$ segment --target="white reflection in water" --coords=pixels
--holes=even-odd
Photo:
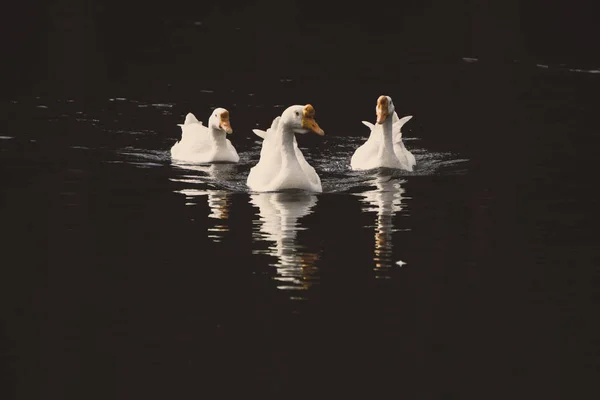
[[[274,192],[272,193],[257,193],[250,196],[251,203],[258,208],[259,220],[254,222],[253,233],[253,241],[265,241],[271,244],[266,250],[254,250],[253,254],[266,254],[277,258],[277,262],[273,264],[277,270],[276,280],[279,281],[278,288],[284,290],[306,290],[316,281],[317,268],[314,263],[318,258],[318,254],[309,252],[302,246],[297,243],[298,232],[305,229],[299,220],[310,213],[317,202],[317,195],[303,192]],[[303,297],[294,297],[298,299]]]
[[[358,194],[362,197],[361,201],[365,204],[363,211],[377,213],[374,229],[375,243],[374,250],[375,272],[377,278],[389,278],[387,271],[394,263],[392,259],[392,234],[399,229],[394,229],[393,220],[393,216],[398,212],[402,210],[402,197],[404,190],[401,185],[406,181],[394,178],[390,175],[381,174],[374,177],[372,184],[375,189]]]
[[[223,240],[225,233],[229,231],[228,223],[229,213],[231,205],[231,197],[230,192],[224,190],[187,188],[176,191],[186,196],[186,205],[189,206],[197,205],[195,198],[201,196],[207,196],[207,201],[210,209],[209,218],[216,220],[208,229],[208,237],[214,241],[219,242]],[[217,180],[225,178],[233,172],[235,166],[231,164],[213,164],[211,165],[186,165],[181,167],[186,169],[205,173],[210,179]],[[206,186],[206,180],[199,176],[189,175],[184,175],[183,177],[171,180],[185,183],[196,184]]]

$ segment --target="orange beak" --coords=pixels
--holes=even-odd
[[[389,115],[388,109],[389,105],[389,101],[387,97],[382,95],[378,98],[377,103],[376,112],[377,118],[376,122],[379,124],[383,124],[383,123],[387,118]]]
[[[223,111],[220,117],[220,122],[219,127],[223,130],[228,134],[230,134],[233,132],[230,123],[229,116],[229,112],[227,111]]]
[[[303,108],[302,125],[301,123],[302,128],[307,129],[323,137],[324,132],[317,123],[314,118],[315,110],[313,106],[308,104]]]

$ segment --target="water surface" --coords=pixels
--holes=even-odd
[[[112,93],[109,97],[65,98],[41,95],[16,98],[5,105],[10,122],[0,133],[2,211],[5,350],[18,399],[48,393],[61,398],[197,398],[211,393],[232,394],[242,387],[247,393],[311,395],[318,390],[338,395],[395,393],[413,397],[506,398],[516,393],[538,398],[578,397],[576,387],[592,376],[592,359],[584,349],[592,342],[591,279],[597,257],[586,214],[594,208],[587,173],[593,170],[596,110],[586,97],[598,89],[598,74],[519,66],[497,76],[472,57],[438,69],[441,76],[431,75],[432,65],[403,67],[414,74],[400,84],[376,79],[360,82],[343,78],[319,82],[303,77],[274,77],[267,86],[198,87],[191,93],[175,83],[152,93]],[[260,140],[250,129],[265,128],[289,104],[313,103],[326,136],[298,135],[298,142],[306,158],[321,176],[324,192],[251,193],[245,183],[250,168],[259,160]],[[373,120],[376,97],[383,93],[393,96],[399,115],[415,116],[403,129],[406,147],[417,157],[416,171],[350,171],[350,157],[369,135],[361,120]],[[238,164],[193,165],[170,162],[169,149],[180,136],[179,124],[190,111],[203,121],[214,106],[228,107],[234,132],[231,138],[242,158]],[[578,162],[565,161],[577,152]]]

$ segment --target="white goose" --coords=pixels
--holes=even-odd
[[[247,184],[251,190],[259,192],[276,191],[287,189],[300,189],[315,192],[323,192],[320,179],[314,168],[308,164],[297,144],[294,133],[305,133],[310,131],[322,136],[324,132],[318,125],[314,118],[315,111],[312,105],[308,104],[304,106],[299,105],[291,106],[284,111],[280,117],[275,118],[270,128],[265,131],[254,129],[254,133],[263,139],[259,162],[251,169],[247,180]]]
[[[400,119],[396,113],[392,99],[388,96],[380,96],[378,99],[376,109],[377,120],[375,125],[365,121],[361,122],[371,129],[371,133],[367,141],[357,149],[351,159],[351,168],[355,170],[367,170],[381,167],[407,170],[411,172],[416,164],[415,156],[407,150],[402,141],[402,133],[401,129],[404,124],[412,118],[412,116],[406,116]]]
[[[216,108],[211,115],[208,122],[208,127],[204,126],[192,113],[188,113],[183,124],[178,124],[182,130],[182,138],[171,149],[171,155],[172,159],[185,162],[198,163],[225,162],[230,162],[237,163],[239,160],[239,156],[230,141],[226,138],[226,134],[232,134],[232,129],[230,123],[228,110],[221,108]]]

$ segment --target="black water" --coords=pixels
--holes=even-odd
[[[251,73],[238,66],[239,74],[190,77],[193,68],[150,64],[129,82],[64,81],[68,90],[55,90],[58,80],[32,85],[3,104],[8,123],[0,133],[2,333],[3,385],[9,398],[174,398],[181,399],[273,394],[289,397],[349,396],[427,398],[588,398],[598,364],[596,316],[598,261],[593,213],[600,75],[588,67],[544,65],[517,60],[501,64],[458,54],[443,59],[406,58],[378,69],[369,58],[350,64],[277,67],[251,80]],[[300,147],[323,181],[324,193],[249,193],[244,183],[250,168],[257,162],[261,143],[250,129],[264,128],[289,105],[312,103],[325,136],[299,135]],[[392,95],[399,115],[415,116],[403,129],[406,147],[416,155],[417,170],[353,172],[348,166],[352,153],[368,136],[361,120],[373,121],[375,101],[380,94]],[[169,149],[180,136],[178,124],[190,110],[203,121],[217,105],[231,110],[232,140],[242,158],[238,165],[177,165],[170,161]],[[175,45],[160,43],[164,52]],[[81,83],[84,90],[68,91]]]

